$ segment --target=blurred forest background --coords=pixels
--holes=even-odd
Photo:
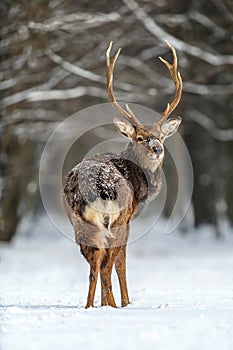
[[[221,223],[226,219],[233,225],[233,51],[233,2],[228,0],[189,0],[139,0],[99,1],[26,0],[10,1],[2,0],[0,4],[1,18],[1,33],[0,46],[1,68],[0,89],[1,93],[0,190],[1,199],[0,220],[0,239],[7,241],[14,236],[21,220],[29,214],[36,220],[43,211],[38,185],[38,170],[41,154],[50,134],[58,124],[73,113],[89,106],[108,101],[105,84],[105,52],[109,42],[113,40],[115,44],[114,48],[122,47],[123,51],[118,62],[115,89],[118,100],[137,103],[162,112],[167,102],[173,98],[174,89],[170,77],[157,56],[162,56],[168,60],[172,58],[164,40],[168,40],[176,47],[179,60],[179,67],[184,81],[183,96],[179,107],[174,115],[182,115],[183,119],[182,134],[191,155],[194,171],[194,190],[192,202],[195,227],[207,223],[214,224],[216,235],[221,235]],[[172,187],[168,192],[166,213],[170,214],[173,192]]]

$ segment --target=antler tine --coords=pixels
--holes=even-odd
[[[113,43],[113,41],[111,41],[108,48],[106,52],[106,57],[107,77],[107,89],[109,98],[116,110],[128,120],[131,124],[136,125],[140,125],[140,123],[133,112],[129,107],[126,103],[126,110],[122,108],[116,100],[113,90],[113,74],[116,62],[119,56],[121,49],[120,47],[111,62],[110,55],[111,50]]]
[[[177,106],[178,105],[181,98],[182,92],[182,79],[180,74],[177,70],[177,57],[176,52],[173,46],[167,41],[166,42],[167,44],[172,51],[173,57],[173,63],[171,64],[161,57],[158,58],[166,65],[166,66],[169,70],[170,74],[175,86],[176,90],[175,96],[171,104],[169,102],[167,105],[159,120],[155,124],[160,125],[164,120],[168,118],[168,117]]]

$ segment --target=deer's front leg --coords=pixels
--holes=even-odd
[[[88,259],[90,266],[89,285],[89,290],[87,300],[86,308],[93,307],[94,305],[94,299],[96,287],[98,276],[98,274],[100,270],[101,259],[102,255],[100,250],[98,249],[97,249],[93,252],[92,250],[92,255],[91,259]]]
[[[130,303],[129,300],[127,285],[126,274],[126,246],[122,246],[120,251],[115,263],[115,267],[119,281],[121,294],[121,301],[122,307],[126,306]]]

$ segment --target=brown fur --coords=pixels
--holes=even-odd
[[[74,228],[76,241],[80,246],[81,251],[90,266],[89,287],[86,308],[94,305],[94,298],[98,276],[100,272],[101,286],[101,305],[116,306],[112,290],[111,275],[114,264],[120,284],[122,306],[128,305],[129,301],[126,278],[126,248],[129,232],[129,224],[137,209],[138,204],[156,196],[160,192],[162,166],[164,155],[163,141],[175,132],[181,122],[181,118],[173,118],[166,121],[167,116],[172,112],[179,102],[182,90],[182,82],[181,77],[177,70],[177,61],[175,49],[168,43],[173,53],[174,63],[170,64],[162,59],[169,70],[176,87],[176,94],[172,103],[168,104],[159,121],[151,125],[141,125],[128,105],[125,111],[116,101],[113,91],[113,73],[115,64],[121,50],[119,50],[111,62],[110,53],[112,46],[112,41],[106,53],[107,77],[107,87],[110,100],[117,110],[127,121],[115,119],[114,123],[119,132],[130,140],[126,150],[119,155],[111,153],[98,155],[85,159],[68,173],[64,188],[64,207],[70,221]]]
[[[121,155],[110,154],[97,155],[91,158],[87,159],[71,170],[67,176],[64,191],[64,207],[70,221],[74,228],[76,241],[79,245],[82,253],[90,265],[89,289],[86,307],[94,306],[94,297],[98,275],[100,273],[102,293],[101,294],[101,305],[109,305],[116,308],[116,305],[112,291],[111,276],[113,266],[115,266],[119,281],[121,293],[121,300],[122,306],[126,306],[129,302],[126,278],[126,248],[129,232],[129,223],[136,211],[138,203],[147,199],[153,192],[158,193],[161,183],[161,162],[156,162],[158,172],[153,172],[149,169],[139,167],[137,158],[144,157],[140,149],[142,146],[130,144],[127,148]],[[105,187],[109,183],[112,188]]]

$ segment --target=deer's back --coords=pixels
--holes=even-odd
[[[142,171],[136,164],[113,153],[98,155],[85,159],[71,170],[67,175],[64,189],[64,193],[66,204],[72,212],[81,219],[101,229],[106,229],[109,235],[111,235],[111,227],[114,226],[127,224],[135,211],[138,202],[146,198],[147,194],[147,181]],[[73,221],[74,215],[68,215],[73,225],[75,226]]]

